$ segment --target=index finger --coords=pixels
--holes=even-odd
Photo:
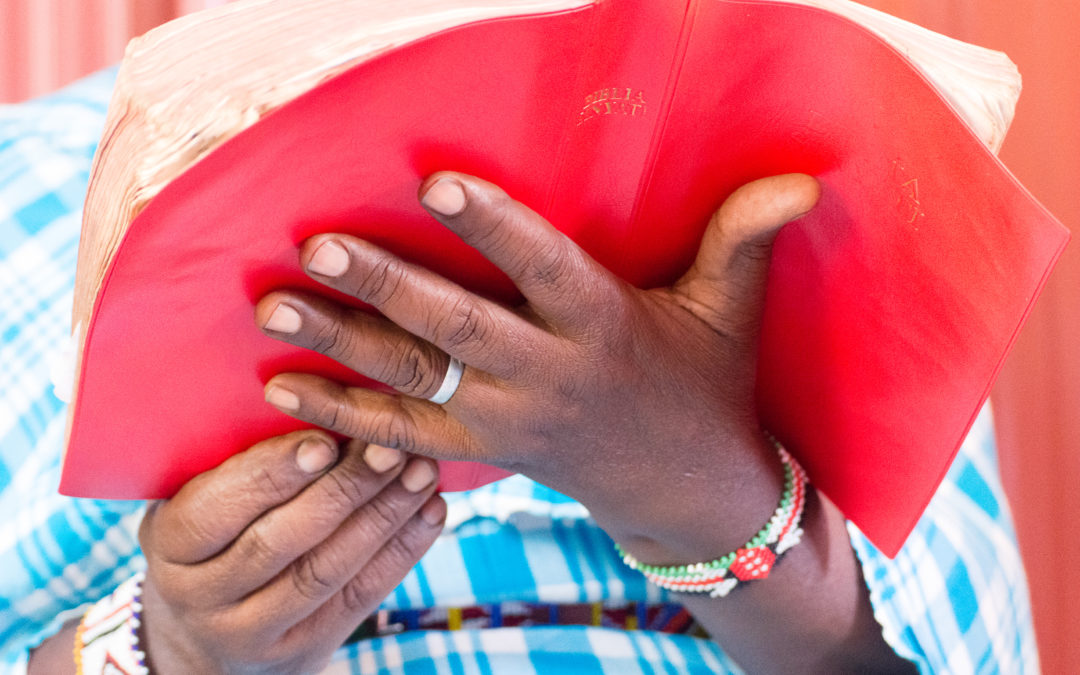
[[[476,249],[509,276],[540,318],[555,324],[576,323],[582,316],[592,316],[592,308],[604,306],[611,290],[619,281],[575,243],[529,207],[513,199],[497,186],[477,178],[449,172],[441,172],[429,177],[420,188],[421,203],[432,215],[469,245]]]
[[[147,514],[154,522],[144,530],[149,541],[144,542],[144,548],[169,562],[187,564],[202,562],[222,551],[262,514],[279,505],[289,501],[333,465],[338,455],[338,445],[327,433],[315,430],[305,430],[270,439],[232,457],[219,466],[197,476],[184,485],[175,496]]]

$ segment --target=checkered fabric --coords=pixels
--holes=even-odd
[[[143,565],[136,536],[142,504],[68,499],[56,494],[65,421],[63,404],[53,396],[49,383],[49,357],[67,341],[81,206],[93,152],[101,130],[115,71],[106,71],[41,100],[0,108],[0,662],[9,673],[25,670],[27,650]],[[1035,673],[1038,668],[1025,580],[1006,503],[999,482],[989,416],[984,413],[908,544],[892,562],[877,552],[853,526],[850,531],[885,637],[898,653],[916,662],[924,673]],[[469,493],[448,496],[450,508],[446,533],[386,601],[386,609],[477,605],[510,600],[536,603],[657,602],[666,597],[620,563],[609,540],[579,504],[519,476]],[[338,651],[328,673],[692,673],[739,672],[718,645],[696,637],[601,627],[544,627],[416,631],[358,642]]]

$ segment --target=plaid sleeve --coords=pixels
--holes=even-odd
[[[101,131],[113,76],[107,71],[43,99],[0,108],[0,525],[0,664],[12,671],[24,667],[26,648],[55,631],[68,615],[63,612],[100,597],[137,567],[135,532],[140,504],[67,499],[57,494],[60,454],[65,430],[64,405],[53,396],[49,376],[49,355],[62,348],[68,337],[80,216],[92,155]]]
[[[81,207],[92,156],[102,125],[115,72],[107,71],[38,101],[0,108],[0,667],[6,672],[25,670],[27,650],[143,565],[136,536],[142,503],[67,499],[56,494],[65,421],[63,404],[51,394],[48,357],[67,341]],[[852,527],[851,541],[860,558],[877,617],[888,643],[927,672],[1037,672],[1037,661],[1024,576],[997,471],[988,415],[982,416],[923,519],[895,561],[883,557]],[[504,602],[595,603],[659,602],[667,596],[620,563],[610,542],[581,505],[521,476],[466,493],[450,495],[447,531],[384,603],[385,609],[414,609]],[[605,626],[552,626],[452,631],[414,631],[361,642],[339,650],[328,672],[371,673],[431,672],[436,673],[739,673],[738,667],[710,640],[649,630],[627,631]]]
[[[862,563],[876,617],[890,646],[926,673],[1039,673],[1039,666],[1023,569],[997,469],[991,417],[988,408],[978,419],[933,501],[894,561],[879,553],[854,526],[849,526],[851,542]],[[625,567],[614,553],[611,540],[597,527],[580,504],[519,476],[468,493],[449,495],[448,530],[384,606],[398,608],[484,604],[510,599],[546,603],[602,602],[614,604],[662,600],[668,597]],[[329,672],[393,673],[397,672],[740,673],[738,666],[713,642],[687,636],[586,626],[458,631],[413,631],[352,645],[337,654]]]
[[[886,640],[898,654],[916,663],[922,673],[1039,673],[1039,665],[1026,579],[1008,506],[999,477],[991,414],[988,405],[979,417],[928,508],[894,561],[879,553],[853,524],[848,524],[852,543],[860,560],[875,612]]]

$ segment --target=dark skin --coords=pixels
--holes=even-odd
[[[782,226],[810,210],[818,198],[818,183],[804,175],[780,176],[751,183],[730,196],[711,221],[694,266],[672,287],[642,291],[615,278],[536,214],[484,181],[459,174],[436,174],[420,187],[421,202],[434,217],[508,273],[526,300],[514,309],[492,303],[366,242],[339,233],[315,236],[301,247],[300,262],[314,279],[376,307],[383,316],[374,316],[308,293],[274,291],[258,303],[255,320],[269,336],[322,352],[358,372],[395,387],[399,396],[350,387],[308,374],[283,373],[267,383],[266,400],[290,415],[363,442],[438,459],[474,459],[525,474],[582,501],[605,530],[640,560],[658,565],[706,560],[738,548],[770,517],[782,488],[780,461],[761,433],[753,403],[756,348],[772,240]],[[840,512],[824,498],[811,493],[803,520],[804,540],[786,555],[767,580],[751,583],[720,599],[685,595],[680,598],[732,657],[750,672],[912,672],[883,642]],[[187,568],[170,567],[151,551],[146,622],[151,657],[161,664],[218,655],[213,636],[183,633],[194,645],[155,636],[155,620],[163,636],[183,617],[184,591],[199,585]],[[279,643],[269,639],[267,653],[281,648],[281,658],[255,663],[273,673],[282,663],[322,664],[337,645],[331,640]],[[438,390],[451,354],[467,364],[460,388],[444,406],[424,400]],[[152,546],[174,527],[152,512],[143,539]],[[201,486],[193,486],[185,520],[198,524]],[[282,536],[290,558],[298,559],[312,542]],[[236,621],[234,628],[256,645],[266,629]],[[407,556],[397,556],[380,579],[404,575]],[[260,656],[249,649],[238,655],[235,671],[249,658]],[[394,522],[411,522],[411,505]],[[352,603],[358,617],[366,603]],[[268,618],[249,615],[256,625]],[[358,558],[372,555],[355,547]]]
[[[692,268],[671,287],[643,291],[620,281],[531,210],[480,179],[450,173],[434,175],[420,187],[421,202],[435,218],[507,273],[526,300],[513,309],[490,302],[367,242],[343,235],[318,235],[302,245],[301,262],[314,279],[376,307],[383,317],[374,317],[311,295],[285,291],[270,294],[257,305],[256,320],[270,336],[324,353],[359,372],[396,387],[400,396],[347,387],[312,375],[283,373],[267,383],[267,400],[292,416],[346,435],[432,457],[480,461],[523,473],[581,501],[609,534],[642,561],[663,564],[708,560],[739,547],[769,518],[781,491],[780,465],[774,449],[763,439],[754,404],[756,350],[772,242],[779,229],[815,206],[819,184],[807,175],[785,175],[754,182],[735,192],[714,215]],[[840,672],[908,669],[883,642],[839,511],[823,497],[813,496],[806,507],[804,542],[790,552],[767,581],[749,585],[723,600],[686,596],[686,605],[738,662],[753,672]],[[424,400],[439,388],[449,353],[467,364],[459,390],[444,406]]]
[[[341,447],[323,431],[302,431],[265,441],[188,482],[173,499],[151,504],[140,528],[140,540],[147,562],[141,643],[153,673],[291,673],[319,671],[357,625],[376,609],[437,538],[446,515],[446,503],[436,494],[437,468],[433,461],[354,441]],[[75,673],[72,654],[75,626],[71,624],[32,653],[30,673]]]

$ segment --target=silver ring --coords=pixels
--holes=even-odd
[[[428,399],[435,404],[443,404],[449,401],[456,392],[460,384],[464,369],[464,365],[461,360],[451,356],[449,365],[441,385],[437,392]]]

